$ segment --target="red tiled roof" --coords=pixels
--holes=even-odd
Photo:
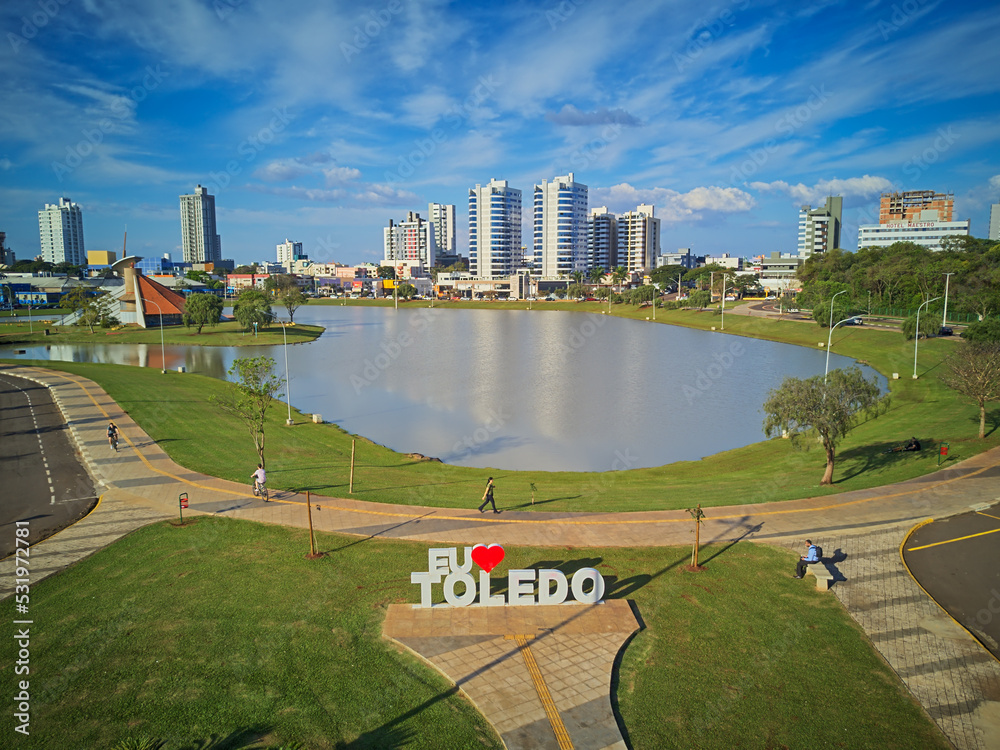
[[[144,276],[137,276],[137,280],[143,305],[143,314],[158,315],[178,315],[183,313],[185,298],[183,294],[174,291]],[[147,301],[153,302],[147,306]]]

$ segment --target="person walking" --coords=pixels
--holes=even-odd
[[[808,538],[805,542],[807,550],[806,555],[801,556],[796,566],[796,573],[793,578],[799,579],[803,578],[805,574],[808,565],[820,562],[818,548]]]
[[[479,512],[482,513],[487,503],[491,505],[494,513],[500,513],[495,504],[493,495],[494,489],[493,478],[489,476],[482,503],[479,507]]]

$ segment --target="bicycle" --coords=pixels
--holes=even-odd
[[[253,485],[253,492],[254,496],[258,496],[263,498],[264,502],[269,502],[269,495],[268,490],[265,484],[260,484],[255,478]]]
[[[117,454],[118,450],[119,437],[117,433],[113,433],[115,434],[109,436],[109,444]]]

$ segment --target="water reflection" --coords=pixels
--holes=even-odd
[[[392,309],[335,306],[301,308],[295,315],[302,322],[324,325],[328,331],[316,342],[287,347],[293,406],[402,452],[418,452],[460,465],[533,470],[609,470],[690,460],[762,440],[760,405],[785,376],[805,377],[823,372],[826,353],[801,347],[596,315],[535,311]],[[235,357],[265,355],[275,358],[279,375],[284,376],[283,347],[185,347],[148,345],[43,345],[29,348],[23,358],[103,362],[188,371],[223,379]],[[853,361],[833,353],[830,367],[848,367]]]

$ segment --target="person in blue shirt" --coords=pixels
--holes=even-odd
[[[799,579],[803,578],[808,564],[817,563],[820,561],[816,547],[808,538],[805,542],[807,549],[806,555],[800,557],[796,567],[796,573],[794,578]]]

